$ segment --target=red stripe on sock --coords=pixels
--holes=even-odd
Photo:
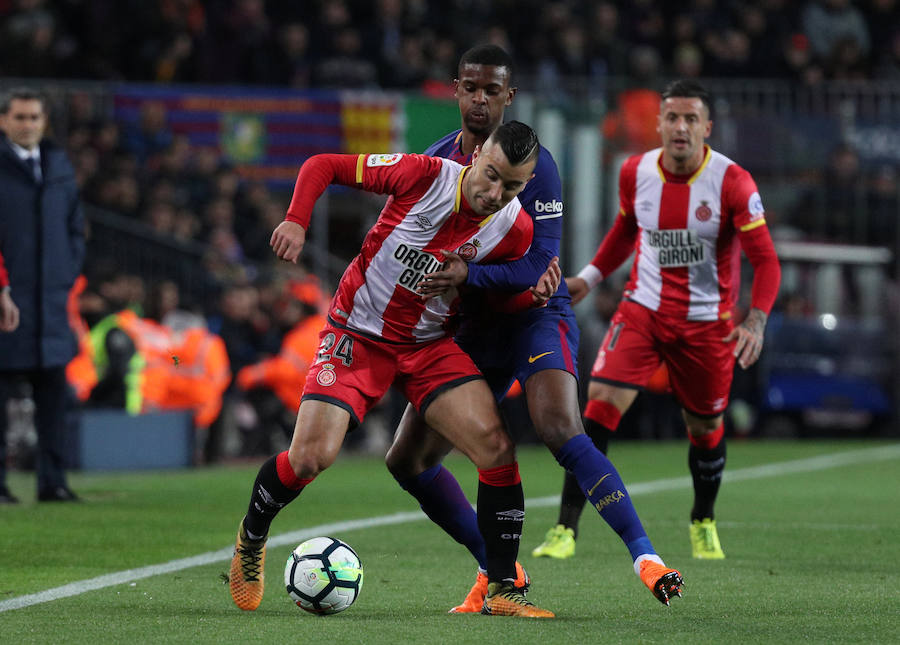
[[[488,469],[478,469],[479,477],[479,481],[488,485],[499,487],[511,486],[519,484],[521,480],[519,473],[517,461],[510,464]]]
[[[703,435],[697,436],[688,433],[689,441],[695,446],[701,449],[710,450],[718,446],[724,435],[724,425],[720,423],[720,426],[715,430],[709,433]]]
[[[284,451],[276,456],[276,468],[279,479],[286,487],[293,490],[297,490],[301,489],[310,483],[315,478],[303,479],[298,478],[295,473],[289,462],[288,456],[288,452]]]
[[[606,401],[592,399],[586,404],[583,416],[603,426],[611,431],[615,431],[621,419],[622,414],[615,405]]]

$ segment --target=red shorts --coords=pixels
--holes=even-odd
[[[441,392],[466,382],[483,378],[471,358],[458,347],[451,337],[420,344],[393,344],[368,338],[328,323],[319,334],[320,343],[316,361],[308,373],[301,400],[325,401],[346,409],[351,415],[351,428],[359,424],[365,416],[380,400],[391,385],[395,385],[421,414]]]
[[[723,343],[722,339],[733,329],[733,320],[689,321],[662,315],[636,303],[624,300],[619,306],[601,346],[591,372],[591,379],[627,387],[645,388],[662,362],[667,366],[671,389],[688,412],[701,417],[715,417],[722,413],[727,406],[735,359],[733,352],[734,343]]]

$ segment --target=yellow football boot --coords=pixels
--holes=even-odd
[[[717,532],[715,520],[705,518],[702,520],[693,520],[690,526],[690,537],[692,548],[692,556],[696,559],[724,559],[725,555],[721,547]]]
[[[550,557],[558,559],[565,559],[574,556],[575,552],[575,546],[574,529],[566,528],[563,524],[559,524],[547,531],[544,542],[542,543],[532,551],[532,557]]]

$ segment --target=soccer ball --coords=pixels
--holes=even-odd
[[[284,574],[285,584],[287,592],[296,605],[308,612],[322,615],[333,614],[343,611],[355,602],[362,587],[363,579],[363,568],[359,557],[351,547],[342,541],[331,537],[316,537],[302,543],[295,548],[287,559]]]

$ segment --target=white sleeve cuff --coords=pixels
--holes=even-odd
[[[588,264],[576,275],[585,281],[589,289],[593,289],[603,279],[603,275],[597,267],[592,264]]]

